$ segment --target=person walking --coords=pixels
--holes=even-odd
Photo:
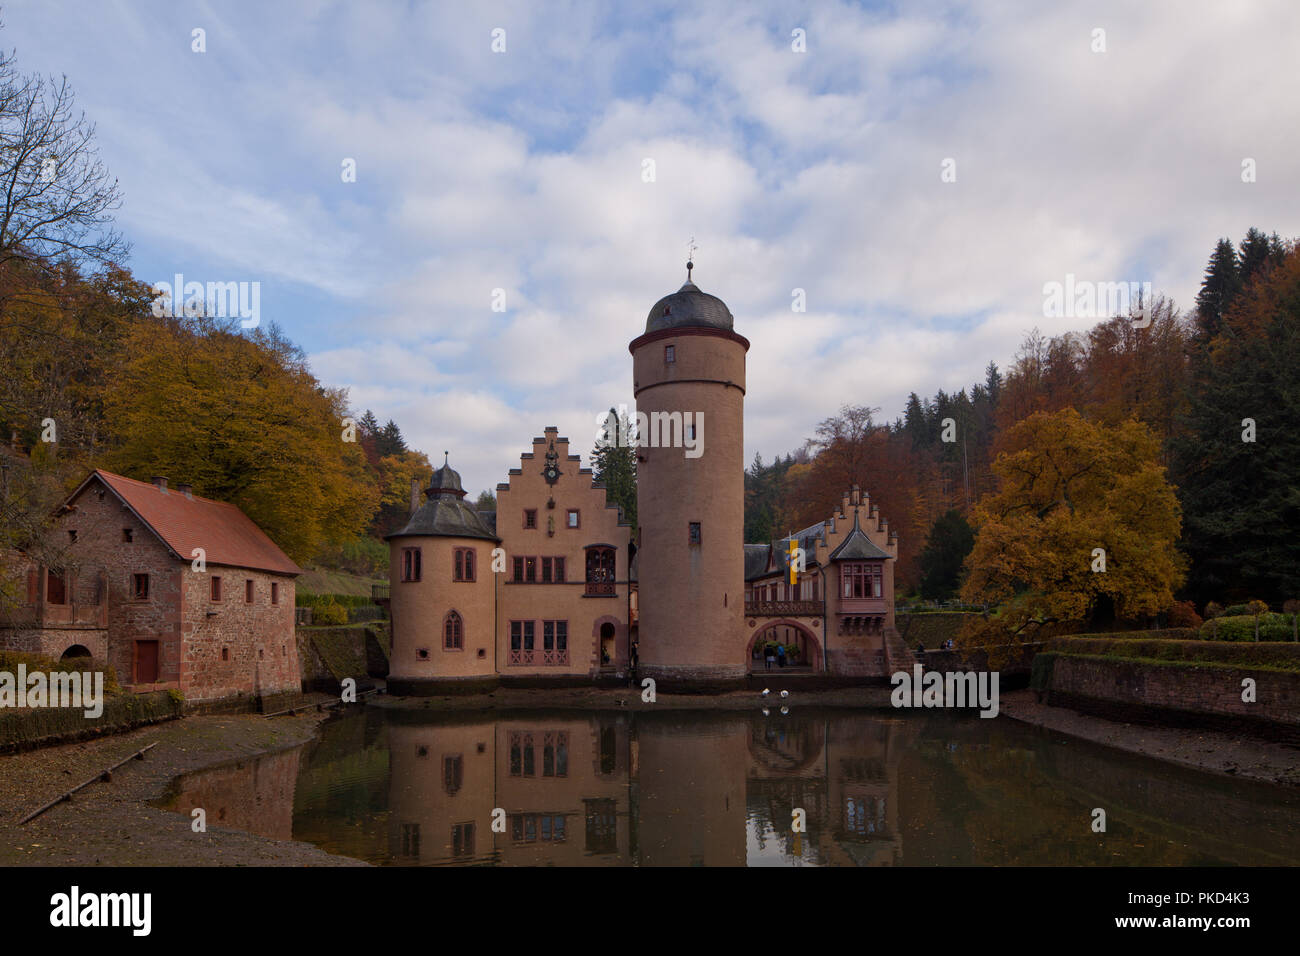
[[[770,671],[775,658],[774,651],[772,645],[768,644],[765,649],[765,671]]]
[[[786,661],[786,655],[784,645],[778,644],[776,649],[777,663],[779,668],[784,668]]]

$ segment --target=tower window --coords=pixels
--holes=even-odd
[[[133,529],[129,528],[124,528],[122,531],[122,539],[124,543],[133,543]]]
[[[215,602],[222,602],[222,578],[219,576],[213,576],[210,580],[210,601]]]
[[[580,514],[578,509],[569,509],[567,512],[567,527],[571,529],[576,529],[580,527]]]
[[[702,539],[701,522],[689,522],[688,541],[690,545],[697,545],[701,544]]]
[[[459,614],[454,610],[449,612],[444,621],[444,650],[463,650],[463,629],[462,620]]]
[[[457,548],[454,553],[454,559],[453,580],[459,582],[475,582],[475,567],[474,550],[470,548]]]
[[[403,582],[417,582],[421,580],[421,550],[417,548],[404,548],[403,553]]]
[[[149,597],[149,574],[145,573],[138,573],[132,575],[132,584],[133,600],[140,601],[147,601]]]
[[[665,364],[675,364],[675,345],[665,345]]]
[[[524,509],[524,529],[535,529],[537,526],[537,509]]]

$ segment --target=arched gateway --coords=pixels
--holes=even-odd
[[[789,618],[779,618],[759,622],[748,641],[745,662],[750,672],[760,672],[765,670],[765,659],[764,648],[770,642],[796,649],[792,655],[787,651],[787,667],[793,666],[810,669],[814,672],[823,672],[824,666],[821,642],[814,631],[805,624]]]

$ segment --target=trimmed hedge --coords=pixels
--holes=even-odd
[[[331,603],[347,608],[368,606],[374,604],[370,595],[328,594],[315,594],[310,592],[298,591],[295,597],[297,606],[310,606],[314,608],[320,605]]]
[[[1228,616],[1225,611],[1225,616],[1207,622],[1200,628],[1198,636],[1203,640],[1210,640],[1230,642],[1255,641],[1255,619],[1253,615],[1249,616],[1238,615]],[[1294,615],[1271,612],[1259,615],[1259,641],[1293,641],[1294,627]]]
[[[1055,638],[1048,642],[1048,651],[1071,656],[1099,656],[1170,663],[1186,663],[1238,667],[1261,667],[1274,670],[1300,671],[1300,644],[1252,642],[1247,643],[1211,642],[1200,640],[1137,640],[1115,636],[1076,636]],[[1035,668],[1039,657],[1044,657],[1041,652],[1035,660]]]
[[[1185,628],[1172,628],[1092,633],[1080,633],[1069,635],[1061,635],[1059,639],[1086,638],[1136,640],[1195,640],[1198,636],[1198,629],[1190,626]]]

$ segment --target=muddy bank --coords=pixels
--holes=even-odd
[[[1000,715],[1059,733],[1133,753],[1205,771],[1288,786],[1300,786],[1300,749],[1283,744],[1219,732],[1122,723],[1082,714],[1066,708],[1040,704],[1032,690],[1003,693],[1000,698]]]
[[[259,715],[194,716],[109,737],[0,757],[0,866],[31,865],[145,865],[152,866],[257,865],[360,866],[359,861],[329,854],[308,844],[270,839],[208,823],[207,833],[193,833],[190,818],[151,806],[178,774],[301,744],[311,739],[325,714],[313,712],[293,717],[264,718]],[[110,783],[96,783],[23,826],[16,825],[24,815],[155,740],[159,743],[141,760],[133,760],[115,772]]]

